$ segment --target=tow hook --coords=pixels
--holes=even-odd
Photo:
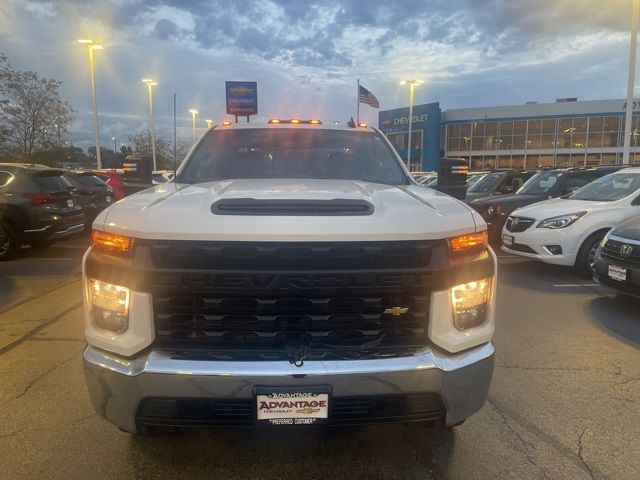
[[[304,360],[308,353],[307,347],[300,344],[285,344],[286,352],[289,363],[294,365],[297,367],[302,367],[304,364]]]

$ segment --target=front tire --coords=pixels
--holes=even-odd
[[[595,254],[599,244],[606,234],[606,231],[599,231],[589,236],[582,244],[576,258],[575,268],[581,275],[592,279],[593,273],[593,269],[595,258]]]
[[[20,239],[14,227],[4,220],[0,219],[0,261],[10,260],[19,250],[21,246]]]

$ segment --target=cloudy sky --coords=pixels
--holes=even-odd
[[[87,53],[75,40],[86,37],[100,41],[106,47],[95,55],[102,143],[109,146],[113,135],[122,143],[130,133],[147,127],[146,91],[140,79],[149,75],[159,81],[155,94],[157,129],[169,138],[172,130],[172,94],[178,93],[178,137],[190,138],[189,106],[198,107],[202,119],[224,120],[224,80],[257,80],[261,121],[272,116],[320,117],[325,120],[345,120],[355,113],[356,78],[379,98],[382,110],[407,105],[407,89],[397,84],[402,78],[418,78],[426,81],[416,92],[416,103],[439,101],[443,109],[554,100],[562,96],[585,99],[625,98],[626,86],[631,0],[314,0],[62,0],[48,1],[4,0],[0,1],[0,49],[16,68],[34,70],[42,75],[63,81],[62,94],[77,112],[71,135],[75,143],[86,148],[92,142],[91,103]],[[362,105],[361,116],[376,125],[378,111]]]

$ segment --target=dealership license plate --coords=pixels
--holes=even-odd
[[[502,238],[504,246],[511,246],[514,242],[514,237],[510,235],[503,234],[503,238]]]
[[[613,265],[609,265],[608,268],[608,276],[612,279],[618,281],[626,281],[627,277],[627,269],[625,268]]]
[[[268,423],[274,425],[305,425],[321,423],[328,418],[329,393],[267,393],[256,395],[257,420],[261,423]]]
[[[111,203],[112,201],[112,200],[111,196],[106,196],[106,201],[107,203]]]
[[[67,202],[67,206],[70,207],[74,207],[74,201],[72,199],[68,199]]]

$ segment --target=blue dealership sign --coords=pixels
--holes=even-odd
[[[257,94],[257,82],[226,81],[226,113],[232,115],[237,115],[244,116],[255,115],[258,113]]]

